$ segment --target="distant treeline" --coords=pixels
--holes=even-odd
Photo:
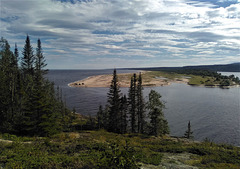
[[[44,56],[43,55],[40,38],[38,39],[35,53],[31,45],[29,36],[26,37],[25,45],[22,51],[22,57],[19,56],[17,45],[16,44],[13,53],[10,49],[10,46],[7,40],[3,38],[0,39],[0,133],[11,133],[19,135],[42,136],[46,136],[54,134],[66,129],[69,123],[71,113],[66,107],[62,100],[61,91],[58,89],[56,93],[54,89],[54,84],[45,79],[44,76],[48,71],[44,68],[47,64]]]
[[[206,65],[192,66],[176,67],[160,67],[144,68],[132,68],[136,70],[142,69],[141,70],[158,71],[166,71],[189,70],[193,70],[191,69],[198,70],[205,70],[214,71],[231,72],[240,72],[240,61],[239,63],[235,63],[223,65]],[[130,69],[132,69],[131,67]]]

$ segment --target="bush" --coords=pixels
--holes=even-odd
[[[127,144],[123,147],[120,147],[118,144],[114,143],[110,145],[110,150],[103,153],[100,162],[99,160],[98,168],[113,169],[138,169],[139,167],[137,164],[136,159],[134,155],[135,154],[135,150],[131,147],[130,148],[128,142],[125,143]]]

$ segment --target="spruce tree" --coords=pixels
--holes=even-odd
[[[132,133],[136,133],[137,131],[137,114],[136,97],[136,83],[137,79],[136,78],[136,74],[134,74],[132,78],[131,79],[131,80],[128,96],[129,111],[130,117],[130,123],[131,131]]]
[[[47,72],[49,70],[45,69],[43,69],[47,66],[45,58],[43,55],[42,50],[41,44],[41,40],[39,38],[37,42],[36,55],[35,66],[36,74],[37,78],[40,78],[39,80],[43,80],[41,78],[43,78],[43,77]]]
[[[25,44],[22,54],[23,55],[21,64],[24,75],[32,75],[33,77],[34,73],[34,64],[35,58],[33,52],[33,48],[32,48],[29,36],[27,35],[25,42]]]
[[[136,106],[137,104],[137,109],[138,125],[138,133],[144,133],[145,119],[145,105],[143,95],[142,78],[141,73],[140,71],[139,75],[137,87],[136,98],[137,96],[137,101]]]
[[[120,108],[121,104],[120,97],[120,89],[117,76],[116,69],[114,69],[113,74],[113,79],[112,79],[110,88],[108,94],[109,113],[109,122],[108,131],[113,132],[120,133],[120,128],[119,124],[120,118]]]
[[[169,129],[167,120],[164,117],[163,108],[164,110],[165,106],[161,100],[160,101],[161,95],[154,90],[151,90],[149,94],[149,100],[147,104],[147,108],[149,109],[150,125],[149,134],[157,136],[161,136],[165,134],[169,134]]]
[[[21,61],[21,70],[18,66],[18,59],[19,55],[17,45],[15,45],[14,53],[10,51],[10,46],[5,39],[1,38],[0,43],[0,108],[0,131],[23,135],[38,135],[42,136],[51,135],[61,130],[60,120],[62,111],[64,108],[64,115],[69,115],[69,112],[59,99],[55,96],[54,85],[44,78],[45,71],[44,67],[46,66],[44,58],[42,54],[41,42],[38,39],[37,55],[38,61],[37,59],[34,65],[34,57],[29,37],[27,36],[23,52],[23,57]]]

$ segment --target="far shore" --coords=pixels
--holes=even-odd
[[[95,87],[93,88],[102,87],[110,87],[112,79],[112,75],[98,75],[96,76],[91,76],[87,78],[67,84],[71,87]],[[149,87],[166,86],[171,84],[172,83],[183,83],[187,84],[189,80],[187,78],[181,77],[183,78],[178,78],[170,79],[162,77],[156,77],[144,76],[146,72],[144,71],[142,72],[141,72],[143,76],[142,75],[143,82],[142,80],[142,85],[145,87]],[[130,87],[130,80],[133,73],[124,73],[122,74],[118,74],[118,79],[120,87]]]

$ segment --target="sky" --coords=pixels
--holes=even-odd
[[[41,39],[43,51],[48,64],[47,68],[52,69],[98,69],[113,68],[160,67],[196,65],[226,64],[240,61],[240,0],[0,0],[0,36],[6,38],[13,49],[16,42],[21,54],[24,45],[27,33],[30,37],[32,46],[36,49],[37,39]]]

